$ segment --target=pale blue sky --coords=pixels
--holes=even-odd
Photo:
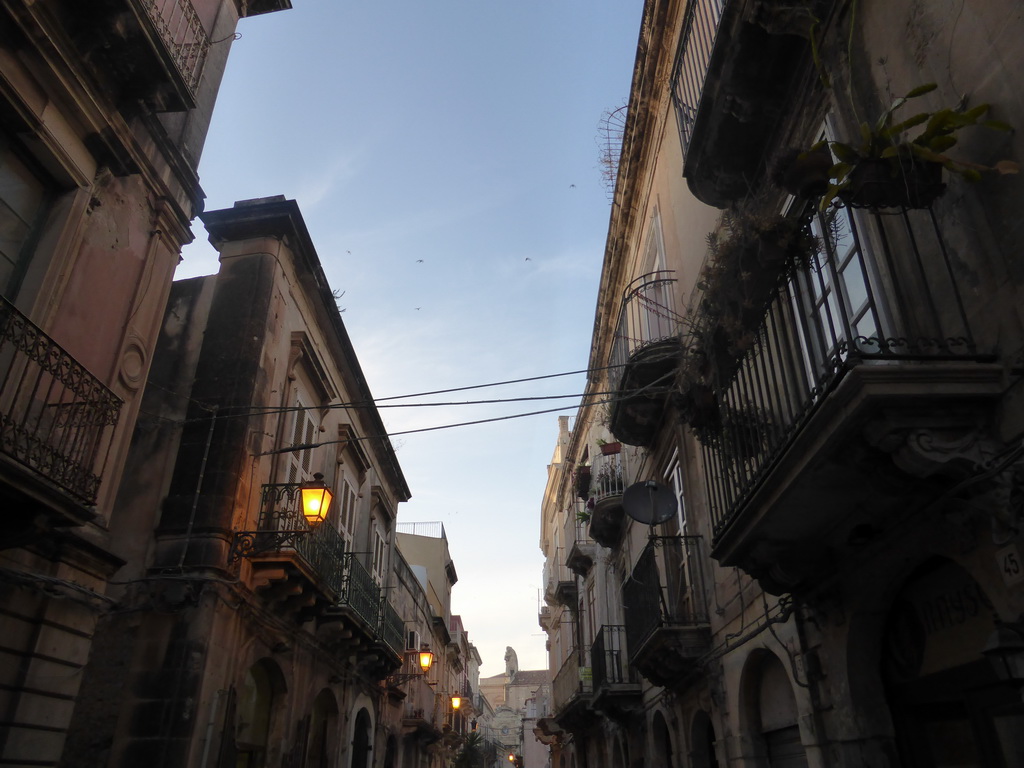
[[[199,171],[209,210],[230,207],[236,200],[281,194],[297,200],[332,287],[343,292],[344,319],[374,396],[384,397],[584,369],[586,365],[610,209],[599,166],[599,123],[603,112],[622,105],[628,96],[642,7],[642,0],[394,0],[388,3],[293,0],[293,10],[242,20]],[[452,603],[482,655],[484,676],[502,672],[505,645],[514,646],[523,669],[546,667],[543,634],[536,621],[543,560],[538,546],[540,505],[557,431],[556,414],[393,438],[414,499],[398,508],[400,521],[444,521],[459,578]],[[576,400],[381,411],[388,430],[397,431],[564,406],[573,415]],[[580,393],[585,378],[576,376],[434,398],[456,400]],[[195,244],[186,249],[178,278],[216,272],[216,258],[197,219]]]

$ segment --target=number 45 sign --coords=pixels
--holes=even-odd
[[[1010,544],[996,552],[996,557],[1003,579],[1008,586],[1016,584],[1024,580],[1024,562],[1022,562],[1021,557],[1016,545]]]

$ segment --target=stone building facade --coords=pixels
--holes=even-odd
[[[289,0],[46,1],[6,0],[0,3],[0,506],[0,617],[4,638],[0,652],[0,762],[9,765],[56,765],[62,755],[98,616],[114,607],[106,583],[125,561],[115,540],[134,525],[115,503],[175,268],[204,199],[196,171],[236,26],[241,18],[290,8]]]
[[[1013,162],[1024,156],[1018,132],[1024,113],[1018,94],[1024,62],[1023,16],[1012,1],[977,5],[849,0],[795,3],[646,1],[629,106],[617,177],[590,360],[589,394],[573,425],[562,421],[542,510],[546,602],[540,621],[549,633],[553,679],[552,758],[557,766],[1020,766],[1024,752],[1024,589],[1021,571],[1021,474],[1022,234],[1016,222],[1024,187]]]

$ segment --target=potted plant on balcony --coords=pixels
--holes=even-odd
[[[603,456],[612,455],[620,453],[621,449],[621,443],[617,441],[615,442],[610,442],[603,439],[598,439],[597,444]]]
[[[822,243],[810,232],[809,220],[769,213],[771,201],[752,197],[725,213],[719,230],[708,235],[708,258],[697,281],[701,296],[697,313],[704,337],[704,348],[709,360],[721,362],[723,347],[726,357],[738,358],[751,348],[764,315],[779,283],[797,270],[814,264]]]
[[[582,463],[576,466],[574,474],[574,479],[577,496],[581,499],[585,500],[589,498],[591,482],[591,467],[587,464]]]
[[[825,139],[811,146],[810,153],[827,147],[837,160],[828,173],[828,183],[818,206],[824,211],[837,196],[846,206],[872,208],[922,208],[930,206],[946,189],[941,177],[943,168],[971,182],[980,180],[982,171],[995,171],[1003,174],[1020,172],[1017,163],[1003,159],[991,167],[950,157],[946,152],[958,143],[957,132],[967,127],[980,125],[1003,131],[1013,130],[1004,122],[982,119],[991,107],[985,103],[964,111],[949,108],[920,112],[897,122],[896,115],[908,102],[935,90],[937,86],[933,83],[917,87],[895,100],[874,123],[861,123],[860,142],[855,144]],[[908,137],[910,130],[923,125],[924,129],[913,138]]]

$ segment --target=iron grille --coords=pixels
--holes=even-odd
[[[371,627],[377,627],[380,605],[380,592],[379,588],[365,567],[352,553],[347,553],[343,556],[345,565],[344,566],[341,593],[339,604],[346,606],[362,619]]]
[[[123,402],[85,368],[10,303],[0,297],[0,410],[0,450],[87,505],[94,505],[111,447],[113,435]]]
[[[634,668],[628,664],[626,637],[626,627],[622,625],[603,625],[591,647],[594,691],[599,691],[605,686],[639,682]]]
[[[202,23],[190,0],[140,0],[158,36],[165,46],[176,68],[194,99],[201,78],[210,44]]]
[[[675,107],[684,161],[692,138],[693,129],[724,7],[728,0],[699,0],[688,4],[684,17],[674,66],[672,92],[673,103]]]
[[[342,587],[342,559],[344,551],[344,541],[336,529],[328,521],[311,530],[301,511],[301,483],[263,484],[261,509],[256,532],[241,532],[237,535],[240,551],[269,552],[293,552],[305,563],[308,568],[332,594],[337,595]]]
[[[387,601],[383,599],[381,609],[379,634],[384,644],[400,658],[404,656],[405,646],[405,638],[404,621],[394,608]]]
[[[589,662],[589,651],[585,649],[573,649],[552,682],[552,693],[554,712],[560,712],[580,696],[591,694],[593,689],[592,671]]]
[[[750,345],[726,380],[718,382],[716,396],[720,424],[716,434],[702,438],[705,474],[715,535],[719,535],[822,402],[852,367],[862,364],[925,363],[929,361],[990,360],[995,356],[977,350],[938,221],[930,210],[881,213],[840,209],[826,218],[817,215],[811,222],[825,249],[811,267],[779,283]]]
[[[653,537],[639,558],[630,577],[623,585],[623,601],[626,618],[625,630],[627,646],[631,660],[654,633],[661,628],[706,625],[708,620],[701,563],[701,536],[671,536],[667,537]]]
[[[625,372],[625,367],[636,354],[647,348],[652,348],[660,342],[680,340],[684,320],[676,310],[675,290],[676,282],[673,271],[659,271],[640,276],[630,283],[625,290],[612,349],[611,365],[622,371],[620,378]]]

